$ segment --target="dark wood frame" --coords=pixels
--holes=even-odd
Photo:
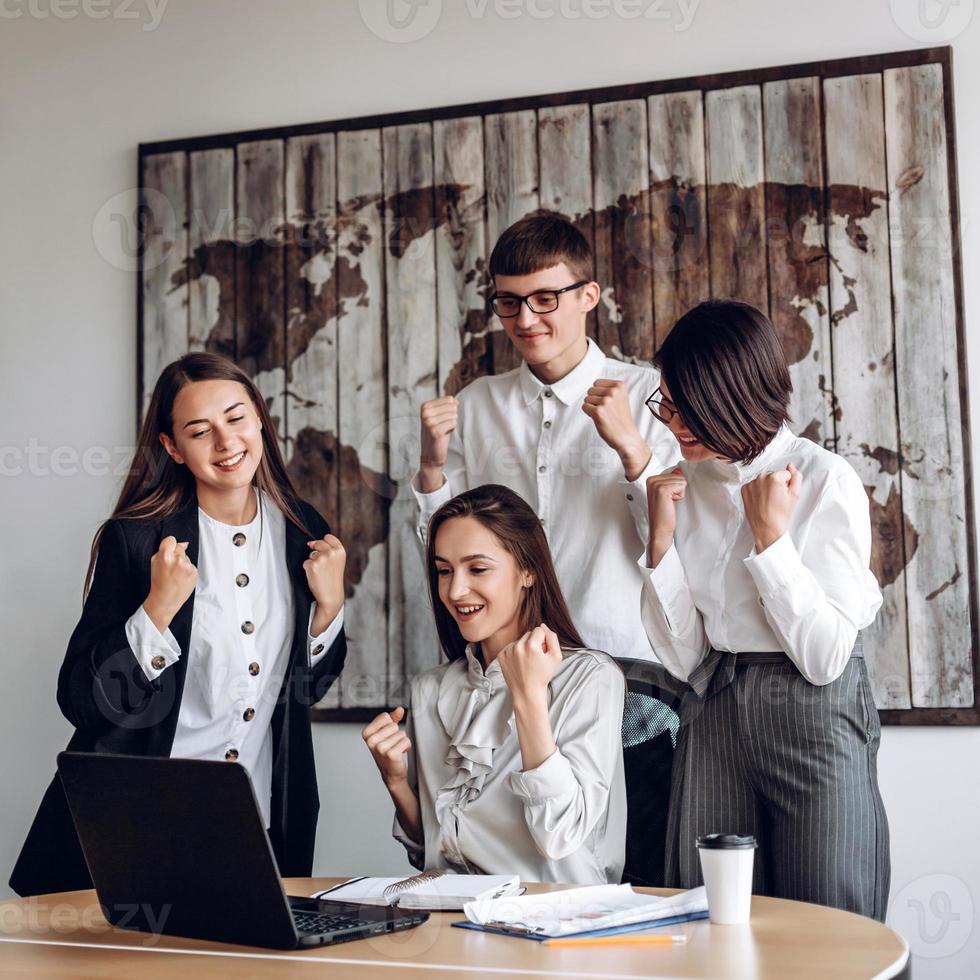
[[[704,75],[565,92],[398,112],[147,143],[138,145],[137,186],[141,188],[144,157],[159,153],[233,147],[241,142],[374,128],[451,118],[584,103],[593,104],[696,89],[705,91],[803,77],[829,78],[937,63],[942,67],[947,153],[956,327],[959,356],[958,371],[964,442],[965,493],[967,517],[974,703],[970,708],[917,708],[880,710],[881,722],[887,725],[980,725],[980,637],[978,633],[977,550],[970,429],[960,227],[952,73],[952,48],[947,46]],[[143,403],[143,321],[142,247],[137,275],[137,406]],[[314,708],[311,713],[314,722],[363,722],[375,717],[376,710],[352,708],[326,709]]]

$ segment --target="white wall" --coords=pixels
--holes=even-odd
[[[133,439],[135,404],[135,277],[101,258],[93,237],[93,218],[106,201],[135,184],[137,142],[687,75],[899,50],[921,45],[900,30],[885,1],[823,0],[819,5],[783,0],[639,0],[638,5],[616,0],[516,0],[449,0],[430,34],[412,43],[388,43],[367,29],[354,0],[168,0],[156,29],[145,0],[129,8],[139,19],[87,17],[91,0],[0,0],[0,26],[0,304],[3,346],[0,362],[0,473],[35,447],[107,447],[115,459]],[[5,881],[68,730],[53,701],[56,672],[78,611],[82,577],[92,532],[111,506],[119,481],[114,475],[55,475],[73,464],[35,448],[35,464],[20,476],[1,475],[3,672],[0,676],[0,767],[0,879]],[[917,952],[917,977],[980,977],[980,936],[971,899],[980,903],[980,847],[975,836],[980,798],[980,730],[891,728],[884,733],[880,769],[893,835],[893,917]],[[405,863],[388,836],[390,811],[354,726],[319,726],[316,735],[323,807],[316,864],[319,873],[395,871]],[[980,28],[975,19],[954,40],[968,325],[980,318],[977,278],[969,274],[979,261],[980,141],[973,103],[980,81]],[[637,6],[667,13],[669,20],[630,20],[616,13]],[[969,366],[975,413],[980,382],[980,352],[974,344]],[[419,8],[418,27],[441,6],[437,0]],[[974,0],[961,0],[951,18],[971,13]],[[980,424],[974,424],[973,456],[980,457]],[[120,13],[121,0],[106,0],[108,14]],[[683,7],[694,15],[685,31]],[[891,1],[914,12],[915,2]],[[524,9],[514,20],[499,14]],[[603,20],[585,14],[609,10]]]

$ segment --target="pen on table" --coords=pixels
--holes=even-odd
[[[343,881],[327,889],[322,890],[311,897],[319,899],[325,895],[344,887],[350,885],[366,880],[367,875],[354,878]]]
[[[560,938],[545,940],[544,945],[551,947],[572,947],[595,946],[624,945],[666,945],[682,944],[687,942],[687,934],[653,934],[649,935],[616,935],[592,937]]]

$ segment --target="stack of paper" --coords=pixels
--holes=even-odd
[[[628,885],[601,885],[535,895],[469,902],[463,908],[469,921],[461,926],[543,939],[565,936],[626,931],[707,917],[707,898],[704,886],[666,897],[637,893]]]

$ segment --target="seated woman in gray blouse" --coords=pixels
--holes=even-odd
[[[413,680],[410,711],[403,731],[404,707],[378,715],[362,732],[396,807],[394,836],[404,844],[414,867],[441,868],[464,873],[512,873],[530,881],[588,883],[619,882],[624,862],[626,807],[620,730],[625,688],[623,673],[607,654],[586,649],[572,622],[555,574],[547,542],[536,514],[519,495],[500,485],[485,485],[452,498],[435,513],[429,525],[426,560],[432,603],[441,644],[448,660]]]

